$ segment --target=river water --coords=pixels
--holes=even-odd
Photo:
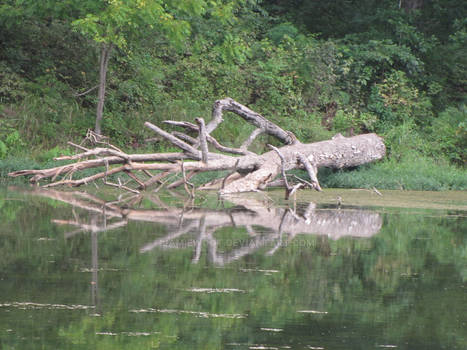
[[[129,194],[50,191],[11,187],[0,189],[0,349],[350,349],[467,349],[467,192],[410,192],[382,191],[382,197],[374,191],[326,190],[321,194],[302,191],[294,200],[284,201],[281,192],[230,197],[220,201],[215,195],[202,195],[190,201],[184,193],[151,194],[143,197]]]

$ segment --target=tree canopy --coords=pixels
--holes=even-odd
[[[151,143],[151,135],[141,127],[145,121],[157,124],[166,119],[189,121],[210,115],[212,101],[229,96],[266,116],[278,125],[294,132],[304,143],[323,140],[338,132],[348,135],[375,131],[385,137],[390,158],[402,160],[413,155],[464,166],[467,158],[466,94],[467,3],[459,0],[311,1],[254,0],[178,1],[146,0],[59,1],[5,0],[0,6],[0,108],[2,123],[0,129],[0,158],[22,154],[32,147],[34,156],[49,159],[56,153],[66,153],[64,138],[80,140],[87,129],[96,129],[96,104],[103,114],[101,132],[120,146],[146,150],[151,147],[161,151],[171,147],[165,142]],[[250,133],[250,127],[233,123],[221,127],[216,133],[231,142]],[[46,156],[40,149],[58,147]]]

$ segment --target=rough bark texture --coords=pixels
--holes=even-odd
[[[349,167],[353,167],[371,162],[382,158],[385,154],[385,147],[381,138],[375,134],[366,134],[347,138],[341,135],[337,135],[331,140],[324,141],[310,144],[304,144],[298,143],[280,148],[280,150],[285,160],[284,167],[286,171],[293,169],[302,167],[299,163],[299,154],[304,154],[314,168],[326,167],[339,169]],[[257,165],[257,169],[253,169],[247,176],[230,184],[223,189],[220,193],[228,193],[252,191],[273,180],[279,173],[281,169],[281,161],[279,155],[273,150],[253,159],[246,157],[240,160],[238,168],[241,169],[249,170],[251,163]]]
[[[309,181],[302,181],[302,187],[309,187],[321,190],[317,177],[317,170],[321,167],[339,168],[353,167],[371,162],[383,158],[385,154],[385,146],[382,138],[373,133],[346,138],[339,134],[330,140],[307,144],[299,142],[291,131],[286,131],[257,113],[229,98],[215,101],[211,121],[206,124],[202,118],[197,118],[196,123],[167,121],[165,123],[185,129],[185,133],[177,131],[170,133],[148,122],[144,125],[161,137],[180,149],[182,153],[127,154],[107,143],[102,147],[91,149],[69,143],[83,152],[74,156],[59,157],[60,160],[75,160],[75,163],[43,170],[21,170],[8,174],[12,176],[32,175],[30,182],[35,183],[51,177],[52,181],[44,186],[49,187],[61,185],[78,186],[102,179],[105,184],[119,187],[136,192],[151,185],[174,187],[187,184],[189,177],[200,172],[224,170],[230,171],[229,175],[201,186],[200,189],[219,189],[220,194],[226,194],[260,190],[266,188],[280,173],[286,181],[286,172],[292,169],[301,168],[306,170],[309,176]],[[233,112],[258,128],[237,148],[223,146],[215,138],[210,135],[223,120],[223,111]],[[252,153],[248,148],[256,137],[262,133],[273,136],[286,145],[280,148],[271,146],[271,151],[261,154]],[[125,172],[137,186],[132,188],[118,178],[118,184],[107,182],[107,176]],[[73,178],[74,174],[82,170],[97,167],[105,168],[99,173],[88,177]],[[87,135],[88,140],[103,144],[102,139],[91,132]],[[299,188],[287,183],[287,195]],[[216,153],[209,150],[208,143],[224,154]],[[183,175],[184,180],[169,178],[173,174]],[[148,172],[153,170],[160,171],[156,174]],[[97,159],[87,159],[93,155]],[[186,133],[195,133],[192,137]]]

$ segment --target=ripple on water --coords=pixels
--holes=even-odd
[[[160,313],[181,314],[192,315],[196,317],[205,318],[221,318],[236,319],[245,318],[249,315],[245,314],[219,314],[206,312],[196,311],[183,310],[169,309],[158,309],[148,308],[146,309],[136,309],[130,310],[130,312],[137,313]]]
[[[318,314],[328,314],[328,312],[326,311],[310,310],[298,310],[297,312],[301,313]]]
[[[284,329],[274,328],[267,328],[263,327],[259,329],[263,330],[261,331],[276,332],[282,332],[283,330]]]
[[[98,332],[94,333],[97,335],[110,336],[116,336],[120,335],[127,336],[131,336],[135,337],[140,336],[149,336],[153,335],[160,334],[160,332],[117,332],[119,333],[111,332]]]
[[[246,293],[246,291],[244,290],[232,288],[188,288],[190,289],[185,289],[185,291],[199,293],[209,293],[207,294],[214,293],[233,293],[237,292],[242,293]]]
[[[88,305],[79,305],[53,304],[29,302],[8,302],[6,303],[0,303],[0,307],[4,307],[6,308],[10,307],[15,308],[27,310],[41,309],[58,310],[83,310],[94,309],[96,306]]]
[[[243,272],[258,272],[268,274],[276,273],[280,272],[279,270],[265,269],[247,269],[243,268],[239,270]]]

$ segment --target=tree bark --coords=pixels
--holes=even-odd
[[[339,134],[330,140],[307,144],[299,142],[292,132],[284,130],[257,113],[229,98],[214,102],[212,120],[205,125],[202,118],[197,119],[198,125],[186,122],[166,122],[197,134],[192,136],[179,132],[170,133],[148,122],[144,125],[169,142],[180,149],[182,153],[127,154],[110,145],[106,148],[96,148],[91,150],[78,146],[82,153],[72,156],[59,157],[58,160],[75,160],[75,163],[53,168],[40,170],[22,170],[10,173],[11,176],[33,175],[30,180],[33,184],[47,178],[52,178],[52,182],[43,186],[48,187],[61,185],[78,186],[102,179],[108,185],[107,176],[122,172],[128,174],[137,184],[135,191],[146,188],[151,184],[164,185],[171,174],[181,174],[225,170],[230,171],[229,175],[204,184],[200,189],[219,189],[220,194],[263,190],[280,174],[286,179],[286,171],[299,168],[305,169],[309,176],[309,181],[304,181],[302,185],[321,190],[317,177],[317,170],[322,167],[326,167],[339,169],[358,166],[383,158],[385,154],[385,146],[382,138],[375,134],[366,134],[346,138]],[[225,147],[210,135],[223,120],[223,110],[234,112],[258,128],[237,148]],[[263,154],[256,154],[247,149],[259,133],[265,133],[274,137],[286,144]],[[97,167],[106,168],[99,173],[90,176],[73,179],[73,175],[82,170]],[[187,187],[187,180],[174,179],[168,186],[172,187],[183,184]],[[224,154],[210,152],[207,145],[208,142]],[[151,175],[148,170],[160,171],[160,174]],[[289,193],[296,187],[287,185]],[[97,159],[87,160],[94,155]],[[63,177],[56,181],[59,176]],[[117,164],[121,166],[112,167]]]
[[[105,100],[106,84],[106,77],[108,69],[108,64],[112,48],[112,44],[103,43],[101,47],[100,61],[99,76],[98,101],[96,111],[95,130],[94,130],[96,134],[101,135],[101,125],[103,117],[104,104]]]

